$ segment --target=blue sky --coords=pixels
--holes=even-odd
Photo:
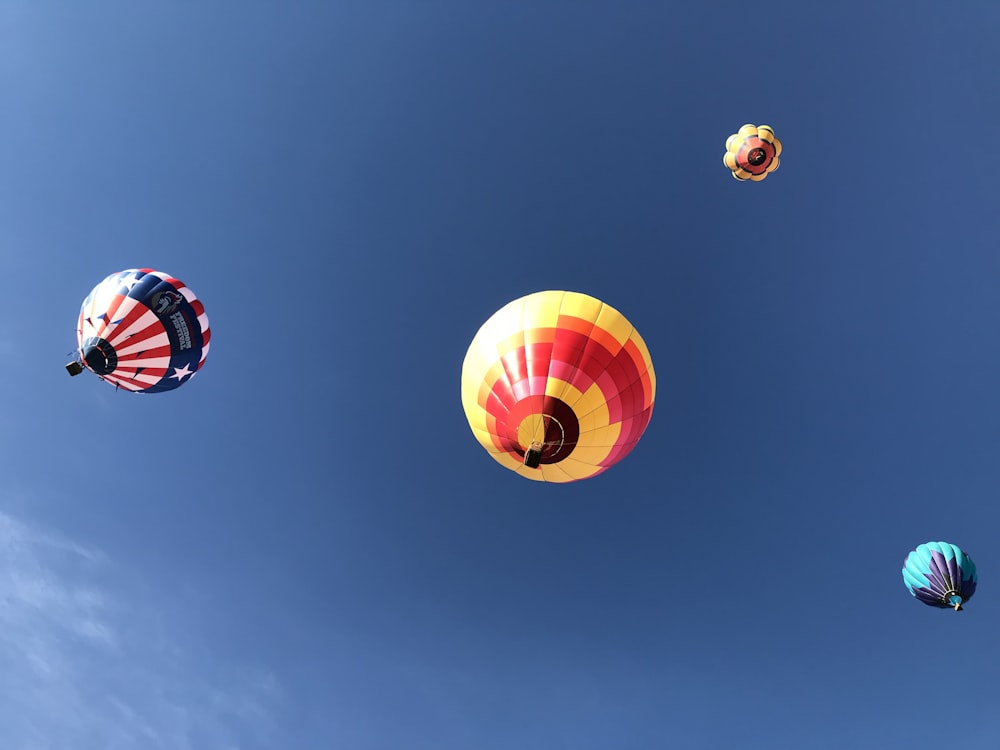
[[[0,7],[0,335],[4,423],[0,447],[0,741],[9,750],[334,748],[374,750],[936,747],[944,742],[984,750],[1000,743],[997,549],[1000,430],[1000,258],[997,245],[1000,7],[990,0],[954,3],[650,2],[63,2],[6,0]],[[659,379],[656,407],[645,437],[624,461],[598,478],[563,486],[536,485],[498,467],[471,437],[458,396],[464,350],[484,320],[509,300],[544,288],[582,291],[618,307],[644,335]],[[110,272],[149,266],[183,278],[205,303],[214,336],[205,369],[180,391],[147,397],[117,392],[95,378],[65,376],[80,302]],[[938,538],[960,544],[978,563],[981,587],[962,615],[921,606],[904,590],[899,567],[911,547]],[[781,169],[761,184],[737,184],[722,165],[725,138],[745,122],[772,124],[784,145]]]

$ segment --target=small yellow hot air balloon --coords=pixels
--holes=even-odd
[[[655,377],[647,346],[628,320],[618,310],[588,295],[567,291],[542,291],[509,302],[485,322],[472,341],[463,363],[461,392],[464,409],[474,435],[496,461],[528,479],[564,483],[596,476],[622,459],[636,445],[650,420],[655,394]]]
[[[778,168],[782,146],[780,141],[775,136],[773,129],[767,125],[746,124],[742,126],[738,132],[730,136],[726,142],[726,151],[723,162],[737,180],[761,181]]]

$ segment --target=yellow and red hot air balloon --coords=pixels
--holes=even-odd
[[[596,476],[624,458],[640,439],[650,419],[655,395],[655,376],[647,346],[628,320],[616,309],[588,295],[566,291],[542,291],[509,302],[485,322],[472,341],[465,358],[462,373],[462,403],[474,435],[497,462],[529,479],[563,483]]]
[[[761,181],[778,168],[782,146],[780,141],[775,136],[773,129],[767,125],[746,124],[727,139],[724,163],[737,180]]]

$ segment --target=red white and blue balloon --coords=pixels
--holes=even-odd
[[[93,288],[82,304],[77,331],[79,349],[77,371],[84,367],[112,385],[134,392],[155,393],[173,390],[189,380],[203,366],[209,349],[210,327],[203,305],[191,289],[178,279],[152,269],[129,269],[109,276]]]

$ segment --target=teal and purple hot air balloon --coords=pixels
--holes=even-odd
[[[928,542],[919,546],[908,554],[904,561],[902,576],[907,587],[913,596],[927,605],[942,608],[953,608],[957,611],[962,610],[962,604],[973,596],[977,585],[976,567],[971,558],[957,546],[946,542]]]

